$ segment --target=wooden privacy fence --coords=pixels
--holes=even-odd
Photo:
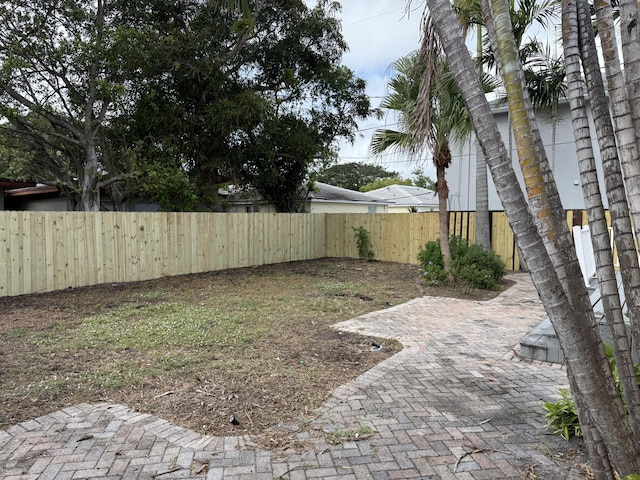
[[[46,212],[0,211],[0,296],[27,294],[105,283],[116,283],[151,279],[160,277],[328,257],[358,257],[353,229],[362,226],[369,231],[376,260],[417,263],[416,256],[425,243],[438,238],[438,213],[374,214],[166,213],[92,212]],[[492,225],[494,250],[502,257],[509,269],[519,269],[511,232],[502,213],[494,213]],[[474,213],[457,212],[450,215],[451,233],[462,236],[472,242],[475,238]]]

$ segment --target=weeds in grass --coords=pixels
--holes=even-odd
[[[336,296],[351,296],[355,294],[357,290],[357,288],[354,284],[350,283],[334,282],[323,282],[319,283],[317,287],[324,295],[333,297]]]
[[[359,292],[374,299],[392,296],[398,302],[412,298],[418,293],[414,266],[340,260],[322,261],[163,279],[147,283],[96,287],[21,299],[3,299],[5,307],[0,313],[2,374],[6,381],[0,394],[0,422],[13,424],[74,403],[108,401],[127,404],[206,434],[225,435],[259,431],[278,422],[292,421],[318,407],[330,391],[379,362],[356,335],[336,332],[328,326],[376,309],[376,301],[362,301]],[[365,432],[343,432],[343,438],[360,438]],[[240,425],[229,425],[229,414],[239,415]],[[171,395],[155,397],[168,391]]]
[[[62,343],[71,351],[108,348],[119,350],[134,349],[144,351],[165,347],[188,347],[193,348],[209,346],[219,347],[237,343],[248,344],[265,333],[268,328],[260,326],[254,327],[256,318],[231,317],[228,313],[220,312],[218,308],[178,303],[174,302],[155,305],[143,308],[132,305],[124,305],[108,312],[87,318],[77,329],[66,331],[59,328],[50,328],[41,334],[34,334],[31,340],[34,344],[46,350],[59,348]]]

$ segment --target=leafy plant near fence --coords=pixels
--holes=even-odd
[[[375,253],[372,247],[369,233],[363,226],[357,228],[353,227],[352,228],[354,232],[354,237],[356,241],[356,245],[358,250],[358,254],[360,259],[373,260]]]
[[[499,256],[492,251],[488,251],[477,245],[470,245],[468,241],[458,236],[452,236],[449,241],[451,254],[451,263],[449,276],[445,270],[439,240],[428,242],[418,255],[421,276],[424,282],[433,285],[444,285],[450,283],[457,285],[464,285],[475,288],[488,289],[493,289],[497,287],[497,283],[506,274],[506,268]]]
[[[569,389],[560,389],[559,392],[562,398],[556,402],[544,402],[541,407],[546,411],[547,427],[555,434],[560,435],[567,440],[574,436],[580,436],[582,432],[575,405]],[[622,389],[614,356],[612,347],[605,343],[605,353],[611,366],[615,384],[617,390],[622,398]],[[635,371],[639,384],[640,382],[640,368],[636,363]],[[640,476],[636,479],[640,480]]]

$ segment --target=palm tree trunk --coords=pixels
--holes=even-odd
[[[439,232],[441,252],[443,257],[444,269],[450,279],[451,255],[449,245],[449,219],[447,203],[449,190],[446,180],[446,167],[444,163],[438,161],[438,157],[443,153],[439,151],[434,154],[434,162],[436,166],[436,187],[439,203]]]
[[[479,245],[486,250],[491,250],[490,219],[490,215],[488,203],[488,187],[486,163],[480,144],[476,141],[476,234],[476,239],[475,243]]]
[[[625,78],[628,96],[635,133],[636,141],[640,142],[640,39],[638,36],[640,17],[637,0],[624,0],[620,2],[619,14],[620,12],[620,31],[625,70]],[[636,146],[640,149],[640,143]]]
[[[615,137],[612,133],[614,130],[606,101],[605,91],[597,60],[595,42],[590,24],[590,17],[587,2],[578,1],[578,6],[583,64],[587,78],[587,85],[589,89],[596,128],[605,174],[605,181],[610,208],[612,225],[621,268],[620,270],[627,301],[627,306],[631,323],[632,347],[636,356],[640,355],[640,273],[629,210],[634,210],[628,191],[631,186],[623,180],[620,168],[622,162],[617,159],[625,153],[620,149],[616,149]]]
[[[490,215],[488,203],[488,185],[486,163],[482,150],[478,141],[476,139],[476,176],[476,204],[475,208],[476,216],[476,244],[489,251],[491,250],[491,246]],[[476,41],[476,55],[479,75],[482,75],[482,26],[477,24]]]
[[[624,77],[619,60],[616,36],[613,19],[613,14],[610,3],[604,2],[598,2],[595,9],[598,29],[605,64],[608,92],[611,102],[610,107],[613,113],[613,119],[619,152],[619,157],[625,179],[626,191],[632,215],[636,236],[640,239],[640,162],[638,162],[638,147]]]
[[[510,63],[506,68],[514,82],[511,91],[507,90],[509,109],[509,120],[513,128],[513,135],[516,139],[516,148],[525,182],[530,205],[533,210],[548,207],[551,215],[534,215],[535,220],[560,279],[571,302],[585,309],[590,309],[588,294],[583,283],[578,281],[581,273],[571,234],[568,228],[565,214],[537,124],[519,60],[519,55],[513,41],[510,50],[501,49],[495,24],[491,4],[488,0],[482,2],[483,13],[495,59],[500,71],[504,71],[502,64],[506,61]],[[502,12],[503,18],[502,28],[512,35],[510,12]],[[535,171],[525,164],[535,161]],[[555,231],[551,237],[544,232]],[[500,51],[507,55],[503,59]]]
[[[608,365],[603,365],[601,347],[596,338],[595,329],[586,326],[596,324],[591,311],[591,318],[585,319],[582,310],[576,311],[561,283],[529,210],[503,143],[492,115],[448,0],[428,0],[427,3],[448,57],[458,85],[464,85],[463,95],[487,160],[507,216],[529,267],[534,282],[558,335],[569,371],[588,413],[604,442],[613,464],[623,476],[640,470],[640,452],[632,438],[623,408],[614,386]]]
[[[491,3],[493,20],[495,25],[498,42],[498,49],[504,81],[514,122],[514,134],[530,205],[539,231],[545,241],[545,245],[575,313],[579,317],[584,317],[584,327],[593,329],[591,341],[595,348],[593,353],[599,356],[599,366],[604,373],[608,368],[596,327],[587,293],[584,284],[576,281],[580,275],[573,255],[566,255],[572,251],[573,246],[569,239],[564,213],[560,204],[557,189],[546,159],[537,129],[527,106],[526,90],[513,34],[507,1],[496,0]],[[590,399],[585,397],[588,392],[579,390],[573,393],[588,406]],[[606,433],[601,431],[601,436],[610,447],[609,454],[613,456],[617,453],[612,450],[613,444],[608,441]],[[627,430],[629,445],[635,446],[631,432]],[[581,417],[592,419],[598,425],[592,412]]]
[[[612,341],[613,350],[634,434],[639,439],[640,427],[640,390],[637,383],[629,339],[625,325],[613,262],[613,256],[610,246],[610,238],[601,196],[587,113],[580,62],[579,32],[576,0],[565,0],[563,8],[563,32],[565,64],[573,126],[584,198],[587,211],[605,317]],[[608,172],[607,181],[611,182],[613,178],[612,166],[606,162],[616,162],[615,145],[613,149],[603,149],[603,160]],[[605,121],[599,117],[607,113],[606,107],[601,100],[604,96],[599,99],[594,99],[594,116],[598,116],[597,123]],[[622,187],[622,196],[618,195],[618,201],[612,197],[614,211],[626,210],[626,201]],[[627,210],[628,233],[633,241]],[[622,183],[622,178],[618,174],[618,181]]]

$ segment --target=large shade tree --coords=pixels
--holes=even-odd
[[[453,11],[448,1],[428,0],[428,6],[459,85],[463,85],[463,95],[506,213],[539,293],[560,340],[570,383],[582,425],[594,475],[599,479],[611,479],[640,472],[640,451],[634,410],[637,402],[637,382],[630,382],[624,387],[625,409],[615,386],[610,365],[606,359],[584,283],[579,279],[580,273],[566,221],[546,155],[541,147],[535,119],[527,91],[510,20],[508,2],[501,0],[483,1],[483,14],[506,88],[518,155],[526,187],[526,197],[518,182],[511,162],[497,129],[460,31],[455,24]],[[616,173],[618,162],[612,160],[616,153],[636,147],[637,139],[629,131],[618,115],[631,115],[632,107],[621,95],[619,109],[613,108],[614,122],[603,119],[609,115],[604,103],[597,103],[597,134],[601,149],[606,157],[607,196],[616,201],[614,212],[621,221],[627,197],[634,216],[633,190],[628,187],[633,170]],[[577,93],[583,84],[580,66],[576,66],[576,54],[582,63],[592,95],[597,93],[604,99],[600,70],[597,66],[594,44],[589,48],[588,36],[593,34],[588,5],[582,0],[573,3],[568,0],[563,3],[566,20],[563,32],[567,55],[572,54],[569,87],[572,92],[572,110],[578,111],[585,98]],[[591,201],[597,188],[588,159],[581,153],[580,167],[585,197],[590,209],[597,211],[597,201]],[[610,88],[619,89],[633,89],[632,83],[625,84],[624,77],[616,77],[621,68],[617,58],[611,50],[604,58],[607,72],[611,72]],[[611,8],[600,7],[598,23],[600,33],[607,31],[608,41],[614,32],[605,30],[613,19]],[[621,29],[631,31],[636,28],[638,12],[635,3]],[[629,349],[627,328],[618,323],[615,332],[621,337],[617,349]],[[579,123],[581,117],[574,114],[580,145],[584,149],[586,122]],[[603,255],[598,269],[603,281],[611,283],[610,273],[606,274],[603,263],[612,262]],[[620,222],[616,234],[632,236],[631,225]],[[640,42],[636,39],[626,39],[628,48],[636,53],[640,52]],[[638,290],[638,285],[625,281],[625,292],[632,295]],[[605,306],[605,316],[611,316],[615,301]],[[631,331],[637,327],[637,317],[631,312]],[[625,60],[633,62],[637,57],[630,51]],[[591,90],[600,77],[600,90]],[[629,250],[638,262],[635,246]]]
[[[100,153],[101,131],[108,118],[124,108],[126,102],[125,83],[128,63],[124,55],[129,35],[118,23],[116,12],[101,0],[93,2],[28,1],[17,0],[0,4],[0,22],[4,25],[0,34],[0,117],[4,134],[19,137],[41,162],[45,175],[52,177],[68,192],[73,203],[81,210],[96,210],[98,206],[98,190],[119,179],[119,174],[108,167],[109,160]]]
[[[298,211],[303,204],[292,199],[304,190],[303,183],[312,166],[335,158],[337,139],[351,140],[357,128],[356,120],[372,113],[364,82],[339,62],[347,47],[340,32],[339,23],[322,5],[310,9],[300,0],[280,0],[272,3],[250,2],[250,22],[233,10],[229,11],[212,2],[193,10],[180,11],[176,22],[163,22],[157,26],[164,29],[155,43],[159,58],[166,58],[168,63],[158,66],[144,92],[140,118],[151,119],[150,128],[161,137],[158,149],[177,148],[183,153],[189,174],[197,188],[202,205],[217,209],[219,185],[227,183],[249,184],[264,197],[273,201],[280,194],[290,200],[273,202],[280,211]]]
[[[379,165],[355,162],[348,162],[350,163],[337,164],[322,168],[317,172],[315,177],[317,181],[356,191],[359,191],[361,187],[376,180],[395,178],[399,176],[399,172],[390,171]]]
[[[273,2],[244,2],[238,11],[235,2],[167,1],[72,0],[50,2],[17,0],[1,4],[0,17],[4,26],[0,36],[0,93],[4,131],[22,139],[28,150],[37,152],[33,170],[39,178],[62,186],[80,210],[97,210],[100,189],[110,188],[112,197],[122,203],[133,194],[151,194],[148,179],[164,183],[167,203],[193,203],[188,187],[192,185],[202,207],[215,208],[219,185],[231,182],[252,184],[267,198],[277,191],[292,193],[291,174],[294,168],[302,179],[315,161],[334,158],[338,139],[353,139],[357,119],[372,113],[363,81],[339,63],[346,47],[331,5],[322,3],[311,9],[301,0],[280,0]],[[289,155],[281,146],[290,143],[281,138],[267,154],[262,143],[281,124],[298,126],[281,130],[295,136],[307,128],[306,141],[297,143],[292,161],[272,161]],[[295,202],[282,202],[280,208],[299,208]],[[254,169],[256,158],[265,163]],[[264,152],[255,158],[256,149]],[[265,179],[255,175],[265,172]]]

